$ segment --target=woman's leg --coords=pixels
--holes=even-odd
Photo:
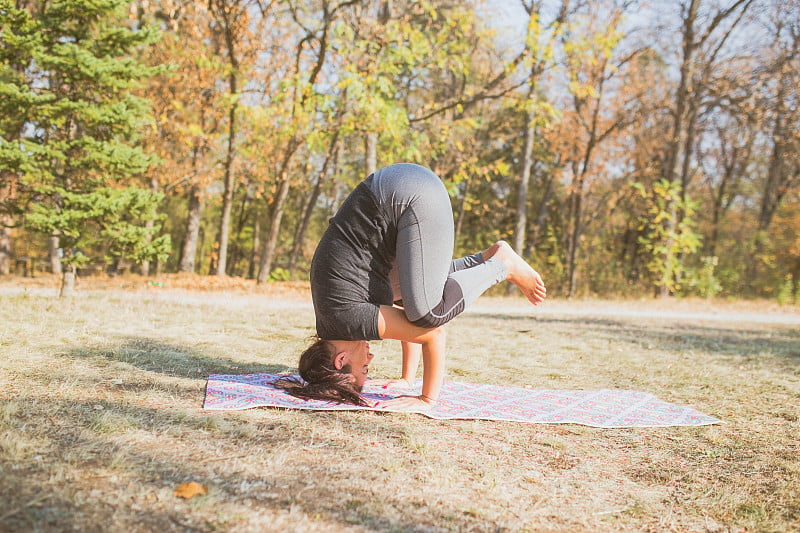
[[[508,270],[501,261],[485,260],[480,253],[453,261],[454,227],[450,198],[441,180],[430,170],[416,165],[403,163],[383,168],[371,176],[368,185],[383,210],[393,219],[397,229],[395,251],[397,281],[392,283],[396,302],[398,293],[402,293],[402,305],[409,320],[416,325],[431,328],[444,324],[456,316],[488,288],[506,278]]]
[[[406,341],[401,341],[402,353],[402,367],[401,378],[409,384],[413,386],[421,358],[422,354],[421,345]]]
[[[420,197],[405,210],[399,219],[396,251],[397,271],[404,309],[409,320],[416,325],[430,328],[442,325],[453,319],[490,287],[506,279],[508,273],[505,264],[498,260],[485,260],[482,254],[476,254],[452,261],[454,235],[452,214],[448,196],[440,182],[437,188],[433,187],[425,195]]]
[[[387,384],[396,384],[401,380],[405,381],[408,385],[413,385],[421,358],[421,345],[406,341],[401,341],[402,357],[402,368],[400,380],[388,380]],[[396,306],[402,308],[403,306],[402,295],[396,261],[395,261],[389,274],[389,278],[393,293],[393,300]],[[452,272],[455,266],[451,266]]]
[[[459,271],[474,267],[484,262],[485,260],[483,256],[483,253],[479,252],[471,255],[456,259],[452,260],[450,270],[450,274]]]
[[[529,300],[532,304],[537,305],[545,299],[546,295],[546,287],[540,275],[520,256],[513,249],[509,244],[503,241],[499,241],[482,253],[483,257],[488,261],[497,260],[501,261],[505,266],[507,271],[507,275],[506,279],[518,287]]]

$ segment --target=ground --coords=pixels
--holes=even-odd
[[[722,424],[697,428],[597,429],[574,425],[531,425],[483,421],[433,421],[419,415],[364,412],[304,412],[264,408],[233,412],[206,412],[201,409],[207,374],[291,371],[313,332],[313,314],[304,284],[254,286],[240,281],[208,282],[198,278],[130,278],[102,283],[83,282],[75,299],[58,300],[53,279],[0,281],[0,530],[6,531],[233,531],[800,531],[800,311],[764,303],[688,301],[550,301],[534,309],[521,297],[488,297],[451,324],[448,339],[448,379],[539,388],[621,388],[641,390],[723,419]],[[388,341],[374,344],[373,377],[395,377],[400,365],[399,346]],[[191,480],[208,487],[209,493],[186,500],[173,496],[178,485]]]

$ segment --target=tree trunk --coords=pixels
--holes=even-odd
[[[732,172],[732,168],[726,168],[726,171],[724,172],[722,182],[717,190],[710,186],[711,194],[713,200],[712,205],[712,225],[710,238],[705,243],[706,255],[712,257],[716,256],[719,237],[719,227],[723,209],[723,204],[727,188]]]
[[[68,298],[74,296],[76,276],[76,269],[74,265],[68,265],[64,271],[62,277],[62,283],[60,291],[60,298]]]
[[[258,255],[258,250],[260,246],[260,215],[256,212],[254,219],[254,223],[252,241],[252,246],[248,268],[247,279],[254,279],[255,277],[256,267]]]
[[[567,269],[568,273],[568,288],[567,295],[569,298],[574,297],[576,276],[576,262],[578,245],[581,234],[582,200],[582,195],[584,184],[584,177],[580,176],[572,194],[571,203],[571,218],[572,226],[569,241]]]
[[[11,247],[12,238],[11,234],[10,221],[7,216],[0,216],[0,275],[9,275],[11,271],[11,256],[12,252]]]
[[[281,221],[285,210],[285,205],[288,195],[290,187],[290,180],[287,172],[282,172],[282,182],[276,199],[272,217],[270,223],[270,230],[267,238],[264,243],[260,260],[260,265],[257,283],[260,284],[267,282],[272,269],[272,265],[279,235]]]
[[[219,250],[216,268],[216,275],[220,276],[225,275],[227,263],[227,252],[229,237],[231,212],[233,200],[233,194],[235,186],[235,180],[233,171],[234,153],[234,141],[236,132],[235,119],[237,107],[238,107],[235,100],[230,109],[229,116],[229,136],[227,146],[227,150],[224,173],[224,189],[222,211],[219,229]],[[231,80],[232,87],[231,94],[235,94],[236,86],[236,77],[232,75]]]
[[[141,271],[141,275],[145,277],[150,275],[150,259],[144,259],[140,265]],[[148,234],[145,241],[149,244],[152,239],[150,232],[153,228],[155,223],[152,219],[145,222],[145,227],[148,231]]]
[[[342,143],[338,143],[335,154],[333,171],[334,181],[333,185],[334,189],[334,196],[329,208],[330,216],[327,218],[332,218],[336,213],[342,200],[341,200],[343,193],[343,185],[335,180],[340,176],[342,171],[344,155],[344,148]]]
[[[280,230],[280,226],[285,209],[285,204],[289,193],[291,182],[288,171],[291,160],[300,143],[296,138],[292,138],[289,142],[280,167],[281,184],[279,189],[277,198],[275,200],[270,223],[270,228],[268,236],[264,243],[260,259],[260,263],[259,272],[257,278],[257,282],[259,285],[268,281],[271,270]]]
[[[461,232],[462,234],[463,221],[465,217],[466,207],[468,201],[470,184],[471,180],[468,176],[464,183],[464,188],[461,201],[459,205],[456,222],[454,236],[454,243],[459,244]]]
[[[672,131],[667,150],[668,157],[664,167],[663,177],[672,183],[684,184],[684,178],[688,179],[688,172],[681,171],[688,168],[688,160],[694,128],[694,104],[701,97],[699,89],[693,82],[698,61],[695,56],[703,47],[720,23],[743,6],[736,21],[729,26],[716,47],[718,51],[751,4],[752,0],[737,0],[733,3],[721,8],[715,13],[703,18],[709,22],[698,37],[698,16],[701,0],[690,0],[682,19],[681,35],[682,39],[682,50],[679,85],[676,92]],[[658,295],[663,298],[668,297],[675,269],[674,265],[678,259],[674,253],[675,235],[680,218],[675,199],[670,199],[667,206],[668,216],[665,220],[664,227],[667,237],[663,274],[658,289]],[[706,60],[705,66],[708,70],[713,64],[717,52],[713,52]],[[680,197],[684,199],[685,191],[681,190]]]
[[[639,267],[639,238],[638,231],[634,228],[637,226],[631,226],[630,220],[626,225],[626,229],[624,235],[623,247],[620,258],[620,263],[625,262],[626,256],[630,258],[628,265],[628,280],[634,284],[638,283],[640,278]]]
[[[316,182],[305,204],[302,217],[295,233],[293,248],[287,269],[290,274],[294,272],[298,258],[303,247],[306,232],[312,216],[315,205],[321,193],[324,175],[324,169],[318,177]]]
[[[758,278],[758,269],[760,258],[766,247],[766,235],[776,211],[786,191],[786,173],[785,164],[786,152],[783,138],[785,133],[783,102],[785,95],[785,86],[781,78],[779,90],[776,96],[777,105],[775,121],[772,132],[773,144],[761,201],[755,238],[753,255],[750,260],[750,266],[748,274],[750,285],[754,285]]]
[[[230,261],[228,261],[228,267],[226,271],[228,275],[236,275],[236,264],[240,261],[244,254],[239,243],[246,224],[249,218],[248,209],[251,202],[251,198],[248,192],[248,184],[244,183],[241,188],[243,192],[242,199],[239,207],[236,228],[236,239],[233,245]]]
[[[196,259],[200,229],[201,218],[203,207],[203,200],[201,191],[199,186],[193,185],[189,192],[189,210],[186,225],[186,230],[181,249],[181,257],[178,271],[192,273],[195,271]]]
[[[141,274],[146,277],[150,275],[150,260],[146,259],[141,263]],[[152,240],[152,236],[149,231],[155,226],[155,221],[152,219],[147,220],[145,226],[148,231],[148,234],[145,241],[149,244]],[[155,175],[151,177],[151,190],[156,193],[159,191],[159,185],[157,177]]]
[[[62,274],[61,250],[59,244],[59,237],[55,235],[51,235],[48,240],[49,255],[50,269],[53,274]]]
[[[377,170],[377,149],[378,137],[377,133],[370,132],[366,134],[365,141],[365,163],[364,176],[365,178]]]
[[[686,137],[686,143],[683,152],[683,159],[681,169],[681,188],[680,195],[682,206],[678,219],[678,223],[682,222],[685,215],[684,208],[687,198],[687,193],[690,185],[691,177],[690,173],[691,161],[693,154],[695,133],[697,117],[696,110],[692,107],[687,118]]]
[[[695,38],[695,26],[700,0],[691,0],[687,10],[686,16],[683,21],[682,35],[683,41],[683,53],[680,71],[680,79],[675,98],[675,107],[672,130],[668,152],[668,159],[664,171],[664,177],[671,182],[681,182],[682,155],[686,149],[688,128],[686,112],[692,90],[692,81],[695,69],[694,60],[694,55],[697,44]],[[665,266],[658,290],[658,294],[662,298],[668,297],[673,273],[672,265],[675,259],[673,250],[677,219],[677,206],[675,200],[670,200],[667,209],[670,213],[665,222],[665,231],[667,238],[664,261]]]
[[[589,137],[583,155],[582,162],[573,162],[573,188],[571,198],[571,208],[570,219],[572,223],[572,230],[569,240],[570,245],[568,249],[568,297],[573,297],[575,289],[577,252],[583,230],[582,217],[582,208],[583,192],[589,172],[593,151],[598,141],[597,122],[601,101],[598,95],[590,127],[588,131]],[[608,129],[605,133],[600,135],[600,139],[612,130]],[[599,94],[602,94],[602,85]]]
[[[535,111],[532,106],[527,115],[526,128],[524,134],[523,161],[521,177],[518,186],[518,190],[514,236],[514,249],[518,254],[523,255],[524,251],[527,222],[527,202],[531,171],[533,164],[533,148],[535,137]],[[534,97],[534,90],[532,85],[530,97]]]
[[[710,257],[716,257],[716,254],[719,237],[719,224],[721,213],[721,207],[714,203],[712,215],[712,226],[710,238],[709,238],[706,250],[706,255]]]
[[[687,195],[691,179],[690,170],[691,159],[693,154],[696,119],[696,112],[691,104],[688,118],[687,116],[686,141],[684,146],[681,169],[680,206],[675,206],[677,219],[673,222],[675,232],[682,223],[685,217],[685,209],[688,196]],[[685,259],[683,250],[679,250],[674,260],[675,265],[682,265]],[[681,283],[680,272],[675,272],[672,276],[671,280],[677,285]],[[662,292],[661,297],[665,296]]]
[[[12,230],[13,220],[9,214],[0,212],[0,275],[9,275],[11,271],[12,240]],[[14,192],[15,188],[13,184],[17,176],[9,171],[0,171],[0,207],[10,204],[14,201]]]
[[[217,1],[214,6],[214,14],[224,39],[228,73],[228,88],[231,101],[228,113],[228,136],[224,169],[224,188],[222,210],[218,232],[218,241],[219,245],[214,275],[222,276],[226,275],[231,213],[233,201],[233,196],[236,185],[233,169],[235,154],[235,141],[237,130],[236,118],[238,107],[238,89],[239,57],[237,50],[241,36],[238,32],[238,18],[244,15],[244,7],[240,1],[229,2]]]
[[[545,190],[538,210],[536,222],[533,233],[529,241],[528,256],[533,254],[539,242],[543,229],[546,225],[548,212],[548,203],[552,194],[553,188],[553,180],[551,176],[547,181],[545,186]]]
[[[336,159],[338,152],[338,147],[339,129],[337,128],[333,135],[323,166],[318,176],[314,187],[305,205],[302,218],[295,233],[293,249],[288,266],[288,270],[290,274],[294,272],[298,258],[302,249],[307,229],[313,214],[313,212],[321,192],[330,163]]]

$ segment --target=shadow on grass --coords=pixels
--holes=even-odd
[[[577,335],[625,342],[638,346],[676,352],[703,352],[722,355],[736,355],[746,357],[752,357],[767,353],[785,358],[790,363],[800,363],[800,331],[783,326],[770,329],[738,329],[734,327],[716,327],[686,323],[677,323],[659,324],[652,321],[643,326],[632,321],[585,317],[566,318],[536,317],[535,321],[538,328],[556,328],[568,330],[570,335]],[[508,329],[530,328],[531,318],[509,315],[476,314],[471,316],[480,320],[501,320],[510,324]],[[517,328],[514,324],[521,324]]]
[[[294,416],[285,416],[278,410],[269,417],[227,419],[215,413],[181,412],[103,400],[104,410],[97,412],[98,400],[75,401],[42,396],[33,399],[17,427],[51,450],[45,455],[19,460],[15,469],[7,469],[0,493],[7,509],[13,510],[0,525],[0,530],[68,530],[101,531],[113,523],[113,530],[222,530],[263,511],[288,518],[297,508],[304,510],[306,523],[321,519],[343,527],[359,524],[373,530],[420,531],[445,524],[458,530],[473,529],[481,523],[469,515],[453,516],[437,506],[420,503],[427,525],[399,512],[409,504],[400,496],[383,493],[381,504],[387,512],[367,508],[375,499],[374,484],[365,483],[363,477],[377,480],[383,474],[355,471],[340,457],[357,457],[364,451],[357,445],[367,424],[379,448],[390,451],[405,425],[393,418],[325,413],[293,413],[302,417],[313,417],[313,424],[298,424]],[[177,498],[158,496],[189,480],[210,486],[209,496],[186,502]],[[176,444],[154,448],[153,438]],[[244,470],[241,463],[252,455],[252,463]],[[324,447],[319,442],[320,434],[326,435]],[[346,490],[346,502],[339,497]],[[265,522],[255,527],[269,527]]]
[[[145,371],[159,373],[170,376],[197,379],[204,379],[211,374],[278,373],[295,370],[283,364],[255,363],[247,363],[228,358],[211,356],[184,346],[166,343],[147,338],[137,337],[128,337],[120,345],[110,348],[84,347],[72,349],[66,356],[76,358],[104,358],[108,360],[126,363]]]

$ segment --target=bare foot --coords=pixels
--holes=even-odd
[[[506,279],[518,287],[533,305],[537,305],[545,299],[546,295],[546,289],[543,281],[540,275],[521,257],[517,254],[509,244],[504,241],[499,241],[483,252],[485,260],[491,257],[496,257],[503,261],[507,268],[508,274]]]

